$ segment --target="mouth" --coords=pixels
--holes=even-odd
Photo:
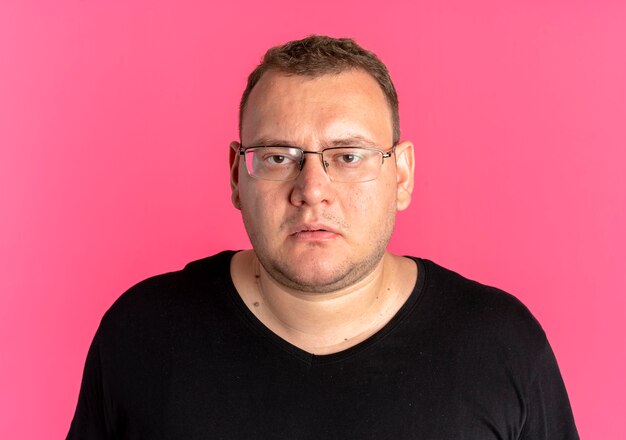
[[[310,240],[325,240],[335,238],[339,236],[339,232],[334,229],[330,227],[325,225],[309,224],[302,224],[304,225],[299,225],[294,228],[290,236],[297,239]]]

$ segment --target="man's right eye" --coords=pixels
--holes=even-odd
[[[284,166],[288,166],[293,164],[296,162],[294,158],[289,156],[278,154],[269,154],[264,156],[263,162],[264,162],[266,166],[271,167]]]

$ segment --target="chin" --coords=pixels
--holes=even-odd
[[[367,258],[363,261],[355,262],[349,259],[342,261],[336,261],[330,258],[316,258],[310,255],[301,258],[291,259],[287,262],[283,261],[273,261],[266,265],[262,260],[261,262],[266,270],[276,281],[285,286],[302,292],[319,293],[327,293],[334,292],[353,285],[359,282],[374,270],[381,259],[383,254]]]
[[[329,293],[338,291],[352,284],[346,276],[336,277],[329,277],[319,276],[317,273],[315,277],[298,276],[288,275],[281,272],[276,271],[269,274],[284,286],[300,292],[315,293]]]

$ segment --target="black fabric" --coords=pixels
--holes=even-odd
[[[67,439],[497,439],[578,439],[564,386],[553,355],[541,327],[519,301],[502,291],[470,281],[427,260],[415,259],[420,272],[413,294],[392,320],[373,337],[343,352],[320,356],[308,354],[271,333],[245,306],[233,286],[229,273],[231,251],[191,263],[182,271],[162,275],[143,281],[121,296],[104,316],[88,354],[78,405]]]

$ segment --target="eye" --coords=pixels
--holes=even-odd
[[[362,157],[354,153],[346,153],[337,157],[337,161],[348,164],[353,164],[358,162],[363,159],[362,158]]]
[[[360,152],[353,149],[348,150],[339,150],[335,151],[332,157],[332,162],[336,164],[336,166],[343,167],[357,167],[367,158],[366,155]]]
[[[265,157],[265,161],[270,165],[279,165],[283,164],[288,160],[285,156],[281,155],[270,155],[272,156],[267,156]]]
[[[262,161],[264,165],[269,168],[287,167],[298,163],[298,158],[295,154],[285,154],[289,151],[270,151],[272,150],[264,152],[266,153],[262,157]]]

